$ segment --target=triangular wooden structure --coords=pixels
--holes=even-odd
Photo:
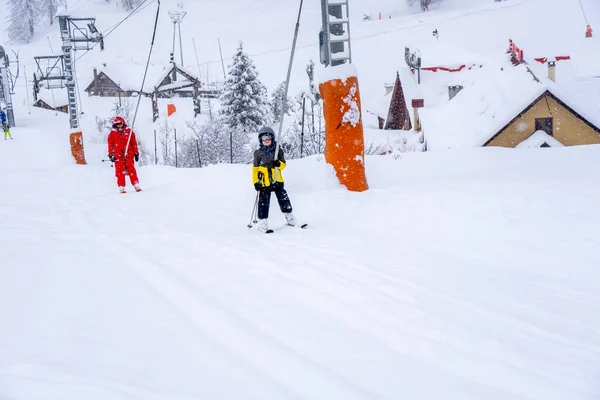
[[[194,105],[194,116],[199,115],[201,111],[200,98],[200,83],[199,79],[189,72],[183,69],[172,62],[170,69],[165,70],[158,81],[158,85],[155,86],[152,96],[153,121],[159,118],[158,103],[158,98],[187,97],[192,97]]]
[[[412,129],[410,119],[410,117],[406,103],[404,93],[399,75],[397,72],[397,75],[393,91],[387,118],[386,120],[384,129],[389,130],[389,129],[398,130],[408,130]]]

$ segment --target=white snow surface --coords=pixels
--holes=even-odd
[[[531,135],[516,146],[516,148],[531,148],[540,147],[545,144],[551,147],[564,147],[564,145],[545,132],[546,131],[539,130]]]
[[[254,199],[248,165],[222,165],[193,170],[149,166],[138,169],[144,192],[117,195],[111,167],[98,161],[105,147],[86,143],[87,166],[74,166],[64,145],[68,135],[32,128],[49,119],[45,110],[34,110],[30,116],[21,113],[22,126],[14,132],[15,140],[0,143],[0,182],[4,195],[0,216],[3,241],[0,274],[0,399],[171,399],[230,398],[261,399],[394,399],[398,398],[525,399],[595,399],[600,393],[600,294],[599,251],[600,146],[554,149],[490,149],[406,154],[401,158],[366,156],[369,192],[351,193],[339,186],[332,169],[319,157],[290,161],[284,174],[297,217],[310,225],[307,230],[285,227],[282,213],[273,205],[270,223],[277,233],[268,236],[246,228]]]
[[[15,140],[0,141],[0,400],[16,400],[367,399],[597,400],[600,396],[600,168],[600,146],[534,149],[470,148],[366,157],[364,161],[370,190],[360,193],[347,192],[338,182],[332,168],[319,156],[289,161],[283,176],[298,220],[310,223],[307,230],[287,227],[273,198],[270,225],[276,232],[269,236],[247,228],[255,197],[248,165],[220,165],[191,170],[148,165],[138,169],[143,192],[118,195],[112,166],[100,161],[107,153],[95,134],[96,118],[110,117],[116,98],[87,97],[83,90],[91,80],[94,66],[125,86],[140,88],[157,3],[150,3],[107,36],[105,52],[76,53],[87,166],[75,165],[69,153],[68,115],[29,107],[33,101],[23,78],[34,71],[33,57],[61,48],[57,24],[38,32],[31,45],[6,44],[6,31],[0,29],[0,41],[8,51],[19,50],[23,69],[13,101],[17,126],[11,129]],[[396,0],[351,3],[352,57],[358,74],[363,105],[379,98],[404,64],[404,45],[435,50],[435,63],[479,63],[498,74],[509,37],[525,49],[526,57],[572,55],[573,61],[557,63],[557,86],[589,107],[589,118],[598,118],[597,37],[582,42],[584,26],[578,2],[558,0],[510,0],[499,3],[476,0],[443,0],[423,14]],[[182,25],[186,68],[210,83],[222,78],[218,38],[227,64],[241,39],[271,91],[285,78],[297,9],[297,1],[265,0],[220,2],[185,2],[188,13]],[[448,103],[447,85],[404,89],[425,98],[425,107],[446,104],[455,119],[493,111],[502,116],[512,112],[511,98],[531,81],[512,92],[489,81],[477,87],[477,72],[451,81],[470,85]],[[305,68],[310,59],[318,60],[317,34],[320,23],[319,2],[305,2],[290,84],[290,96],[307,87]],[[176,8],[176,0],[161,0],[163,11],[146,84],[147,91],[168,64],[173,25],[165,11]],[[76,0],[64,13],[95,18],[101,32],[110,32],[127,14],[106,0]],[[191,99],[159,99],[161,123],[169,102],[178,109],[172,121],[183,133],[192,113]],[[151,149],[153,128],[150,99],[142,98],[135,130]],[[362,112],[366,139],[389,144],[405,132],[376,130],[376,116]],[[581,0],[597,33],[600,28],[600,2]],[[491,123],[487,118],[450,144],[476,137]],[[481,100],[474,110],[450,109],[468,98]],[[554,28],[532,33],[531,16]],[[562,85],[574,79],[587,87],[574,93]],[[196,65],[191,36],[196,40],[200,65]],[[362,14],[371,14],[374,20],[362,23]],[[49,102],[51,92],[42,89],[41,96]],[[438,28],[439,41],[431,35]]]

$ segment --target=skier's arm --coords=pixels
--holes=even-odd
[[[108,136],[107,142],[108,144],[108,156],[114,156],[114,136],[111,131]]]
[[[279,146],[278,156],[277,158],[280,162],[280,166],[278,167],[281,171],[285,169],[286,165],[283,149],[280,147]]]
[[[252,172],[252,182],[253,184],[259,181],[258,177],[259,169],[259,158],[258,151],[255,151],[254,154],[254,158]]]

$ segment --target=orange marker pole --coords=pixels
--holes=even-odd
[[[348,65],[334,67],[328,67],[330,74],[335,74],[333,70],[340,69],[340,73],[351,72],[344,77],[333,77],[321,83],[319,88],[324,104],[325,128],[325,149],[324,153],[326,162],[332,165],[340,182],[349,190],[359,192],[367,190],[368,186],[365,173],[364,154],[364,138],[361,113],[361,108],[358,81],[353,67]]]
[[[75,160],[77,164],[83,165],[87,164],[85,158],[83,144],[82,131],[77,131],[79,132],[74,132],[70,134],[70,141],[71,153]]]

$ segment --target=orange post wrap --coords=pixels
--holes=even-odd
[[[70,134],[70,143],[72,156],[75,158],[77,164],[85,165],[86,163],[84,153],[83,145],[82,132],[75,132]]]
[[[332,79],[320,84],[319,88],[324,104],[325,130],[325,149],[324,153],[326,161],[333,166],[339,180],[348,190],[360,192],[368,189],[365,172],[364,157],[364,141],[358,80],[353,75],[343,81],[339,79]]]

